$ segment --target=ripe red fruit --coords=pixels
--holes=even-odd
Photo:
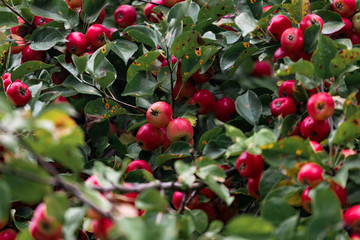
[[[161,20],[163,19],[163,15],[162,13],[158,14],[152,11],[152,9],[156,7],[157,5],[149,3],[148,3],[145,5],[144,12],[145,17],[149,22],[154,23],[159,23],[159,19]],[[164,1],[162,0],[151,0],[152,3],[156,3],[160,5],[164,5]]]
[[[105,36],[108,31],[106,27],[100,24],[94,24],[89,27],[86,33],[86,37],[91,48],[94,51],[101,47],[101,46],[105,45],[106,41],[105,40]]]
[[[44,203],[40,203],[36,208],[34,212],[34,214],[29,226],[30,232],[32,237],[37,240],[43,240],[58,239],[61,237],[62,233],[62,227],[60,222],[55,218],[51,216],[48,216],[46,212],[46,206]]]
[[[312,213],[311,208],[311,204],[312,200],[309,195],[310,192],[312,188],[308,187],[307,188],[306,187],[302,193],[301,198],[301,200],[302,206],[305,211],[309,213]]]
[[[130,172],[130,171],[143,170],[148,171],[151,175],[153,174],[151,166],[145,161],[143,160],[138,159],[131,162],[130,162],[125,171],[126,174]]]
[[[134,7],[130,5],[125,4],[120,6],[115,10],[114,15],[115,22],[122,28],[125,28],[132,25],[136,22],[137,18],[137,13]]]
[[[301,135],[305,138],[319,142],[326,138],[330,131],[330,126],[328,120],[317,121],[313,120],[310,116],[307,116],[303,121],[301,125]]]
[[[8,88],[6,93],[8,98],[13,105],[18,106],[22,106],[26,105],[29,101],[31,97],[31,93],[27,85],[21,82],[13,82]]]
[[[253,178],[248,178],[248,191],[251,196],[258,199],[260,198],[259,188],[260,182],[262,175],[262,173],[259,174],[259,175]]]
[[[281,15],[275,15],[270,21],[270,23],[267,29],[267,31],[271,37],[273,37],[275,40],[280,41],[281,39],[282,33],[287,29],[292,27],[292,23],[291,23],[290,19],[285,16]]]
[[[17,236],[17,232],[12,229],[9,228],[1,231],[0,232],[0,240],[15,240]]]
[[[323,21],[321,17],[315,14],[309,14],[302,19],[300,23],[300,29],[303,33],[309,27],[314,24],[316,24],[320,25],[320,31],[322,30],[323,26]]]
[[[210,66],[205,73],[202,73],[200,74],[201,69],[194,73],[191,78],[198,84],[205,83],[211,80],[214,75],[214,68],[211,66]]]
[[[267,12],[272,6],[270,5],[266,5],[268,6],[264,6],[262,10],[263,13]]]
[[[184,141],[188,143],[190,143],[193,138],[194,133],[193,128],[188,120],[187,120],[183,118],[176,118],[169,122],[169,123],[166,129],[166,134],[170,142],[174,143],[175,142],[180,141]]]
[[[146,115],[148,122],[153,126],[157,128],[161,128],[167,126],[167,124],[171,121],[173,116],[173,112],[171,107],[168,103],[160,101],[159,102],[153,103],[148,109]]]
[[[104,217],[100,219],[94,219],[92,222],[92,226],[94,235],[100,240],[105,240],[109,239],[109,235],[111,230],[114,226],[114,224],[111,219],[105,218]]]
[[[340,37],[342,36],[346,37],[350,37],[352,32],[353,32],[353,26],[352,22],[348,19],[343,17],[342,20],[344,23],[345,24],[342,28],[335,32],[331,34],[331,36],[336,37]]]
[[[192,79],[188,79],[184,84],[180,78],[177,78],[174,88],[173,95],[174,96],[176,101],[183,103],[187,102],[187,101],[193,97],[197,90],[196,85]]]
[[[162,127],[164,128],[161,128],[162,133],[163,131],[164,137],[164,142],[162,146],[162,152],[165,152],[171,145],[171,143],[167,137],[166,132],[166,127]]]
[[[357,7],[356,6],[356,1],[354,0],[333,0],[332,4],[332,8],[335,12],[339,13],[342,17],[347,18],[351,16],[355,13]]]
[[[164,141],[164,136],[161,130],[161,129],[154,127],[153,126],[149,124],[144,124],[138,131],[136,137],[136,141],[142,150],[148,151],[152,151],[163,145]]]
[[[324,169],[322,169],[322,167],[315,163],[309,162],[311,163],[306,163],[306,164],[302,166],[298,174],[297,178],[300,183],[309,185],[311,188],[315,187],[321,182],[324,180],[323,173],[324,173]]]
[[[11,34],[7,36],[7,38],[11,44],[11,53],[13,54],[17,54],[23,51],[25,47],[25,42],[23,38],[15,34]]]
[[[309,115],[312,119],[317,120],[324,120],[332,116],[334,112],[335,106],[334,101],[331,96],[327,93],[323,92],[312,95],[307,102],[307,110]]]
[[[102,10],[97,18],[92,24],[102,24],[104,22],[106,15],[105,11],[103,8]]]
[[[290,53],[296,53],[300,52],[303,48],[303,33],[300,29],[296,28],[289,28],[285,30],[281,36],[281,45],[284,50]]]
[[[256,61],[253,68],[251,75],[254,77],[271,77],[273,74],[273,69],[272,65],[269,61],[265,60],[260,62],[258,61]]]
[[[23,27],[25,22],[22,18],[18,17],[17,16],[18,20],[18,21],[20,25],[14,27],[10,27],[12,28],[10,29],[12,34],[14,34],[19,35],[21,31],[20,32],[20,28],[22,28]]]
[[[62,84],[65,80],[70,74],[65,68],[60,65],[56,65],[60,67],[60,72],[54,72],[51,77],[53,83],[56,85]]]
[[[279,97],[288,97],[295,101],[295,99],[293,95],[293,89],[295,82],[295,80],[286,80],[288,81],[284,81],[279,88],[278,95],[279,93]]]
[[[198,204],[196,208],[197,209],[203,210],[206,214],[209,222],[215,220],[217,216],[216,206],[211,202],[202,202]]]
[[[51,19],[39,16],[34,16],[33,21],[33,22],[37,27],[42,26],[54,20],[52,19]]]
[[[346,206],[345,205],[347,201],[347,192],[346,188],[344,188],[335,182],[331,180],[330,181],[330,189],[335,193],[339,200],[342,206]]]
[[[278,59],[282,59],[288,56],[291,58],[289,54],[281,47],[280,47],[274,52],[273,61],[275,63],[276,63]]]
[[[114,33],[120,29],[114,28],[108,28],[108,30],[106,34],[107,38],[111,41],[114,39],[112,37],[113,33]]]
[[[360,233],[360,205],[356,205],[351,207],[344,212],[343,217],[345,228],[349,231],[353,233]]]
[[[75,54],[79,56],[87,50],[88,44],[86,36],[82,33],[80,32],[71,32],[67,37],[68,42],[65,43],[66,47],[66,48],[70,53]]]
[[[353,45],[355,45],[360,44],[360,32],[352,31],[352,33],[350,35],[350,39]]]
[[[165,6],[170,8],[176,4],[185,0],[164,0],[164,4]]]
[[[173,195],[172,201],[173,205],[176,209],[179,209],[181,205],[181,203],[185,195],[183,192],[175,191]],[[199,199],[198,195],[195,195],[195,197],[191,199],[191,200],[186,207],[190,208],[188,209],[193,209],[197,207]],[[190,195],[187,195],[188,198],[186,199],[189,199]]]
[[[291,98],[287,97],[280,97],[282,98],[277,98],[273,100],[270,106],[271,114],[272,112],[273,117],[276,117],[280,115],[284,118],[288,115],[292,114],[296,114],[296,105],[294,101]]]
[[[9,77],[3,80],[3,83],[5,91],[7,91],[8,85],[9,87],[12,82],[9,74]],[[16,79],[14,82],[20,82],[20,79]]]
[[[66,0],[67,5],[68,3],[69,8],[75,9],[73,8],[78,8],[82,7],[82,0]]]
[[[224,97],[215,102],[214,109],[214,114],[217,119],[225,123],[231,120],[233,115],[236,113],[235,103],[233,99],[226,97]]]
[[[216,198],[217,195],[211,190],[208,188],[204,188],[200,190],[199,193],[204,196],[205,196],[210,199]]]
[[[236,161],[236,167],[240,175],[245,178],[254,178],[261,174],[263,170],[264,166],[264,160],[262,156],[249,153],[248,151],[244,151],[238,158]]]
[[[310,144],[314,152],[324,151],[324,150],[321,145],[321,144],[315,141],[310,141]]]
[[[190,102],[190,105],[195,105],[196,109],[197,107],[197,112],[199,115],[203,115],[207,114],[213,110],[215,103],[215,98],[213,94],[209,91],[205,89],[202,89],[195,93]]]
[[[32,50],[29,46],[29,45],[25,47],[22,52],[21,63],[24,63],[28,61],[43,61],[45,59],[46,55],[46,51],[40,51]]]

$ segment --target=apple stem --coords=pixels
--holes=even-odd
[[[26,19],[15,9],[5,2],[5,0],[2,0],[2,3],[9,9],[19,17],[29,26],[33,29],[35,29],[34,25]]]

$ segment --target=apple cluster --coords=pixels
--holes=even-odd
[[[27,104],[31,98],[31,93],[27,85],[21,82],[20,83],[20,79],[18,79],[13,82],[11,80],[11,74],[9,73],[5,73],[2,78],[3,82],[4,90],[5,88],[6,95],[9,100],[13,105],[18,107],[23,106]]]

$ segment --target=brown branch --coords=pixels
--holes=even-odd
[[[26,19],[15,9],[6,3],[5,0],[2,0],[2,3],[9,9],[19,17],[29,26],[33,29],[35,29],[34,25],[31,23]]]
[[[108,95],[108,94],[96,86],[87,82],[83,80],[84,81],[80,81],[83,83],[94,88],[98,91],[105,97],[116,102],[117,103],[124,106],[135,109],[143,113],[144,114],[146,114],[146,110],[145,112],[144,110],[140,108],[127,103],[121,101]]]
[[[137,0],[140,2],[146,3],[150,3],[157,6],[165,6],[161,4],[160,4],[145,0]]]

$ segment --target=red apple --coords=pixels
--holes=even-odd
[[[172,108],[171,107],[168,103],[161,101],[154,103],[148,108],[146,115],[148,122],[153,126],[157,128],[159,128],[166,127],[168,123],[172,120],[173,114]]]
[[[287,97],[280,97],[282,98],[277,98],[273,100],[270,106],[271,112],[274,118],[280,115],[284,118],[288,115],[292,114],[296,114],[296,105],[294,101],[291,98]]]
[[[97,49],[106,44],[105,37],[108,31],[106,27],[100,24],[94,24],[89,27],[86,33],[86,37],[90,46],[93,51],[97,50]]]
[[[170,8],[176,4],[185,0],[164,0],[164,4],[165,6]]]
[[[352,22],[348,19],[343,17],[342,20],[343,21],[345,25],[342,28],[335,32],[331,34],[331,36],[336,37],[350,37],[350,36],[353,31],[353,26]]]
[[[51,19],[39,16],[34,16],[33,21],[34,24],[38,27],[42,26],[54,20],[52,19]]]
[[[289,58],[293,59],[293,56],[292,56],[285,51],[282,47],[280,47],[274,52],[273,61],[275,63],[276,63],[278,59],[282,59],[286,57],[291,57]]]
[[[197,107],[197,112],[199,115],[203,115],[207,114],[213,110],[215,103],[215,98],[213,94],[209,91],[205,89],[202,89],[195,93],[190,102],[190,105],[195,105],[196,109]]]
[[[342,206],[345,206],[347,202],[347,192],[346,188],[344,188],[335,182],[331,180],[330,181],[330,189],[335,193],[339,200]]]
[[[321,144],[315,141],[310,141],[310,144],[314,152],[317,152],[324,151],[324,150],[321,145]]]
[[[307,105],[307,110],[310,117],[315,120],[324,120],[332,116],[334,112],[335,106],[333,98],[327,93],[323,92],[312,95],[308,100]]]
[[[199,192],[200,194],[210,199],[216,198],[217,196],[213,191],[208,188],[202,188]]]
[[[312,213],[311,206],[312,199],[310,198],[309,194],[312,188],[308,187],[307,188],[306,187],[302,193],[301,198],[301,200],[302,206],[305,211],[311,214]]]
[[[270,21],[267,31],[271,37],[273,37],[275,40],[280,41],[281,39],[282,34],[286,29],[291,28],[292,28],[292,23],[290,20],[290,19],[283,15],[275,15]]]
[[[281,38],[281,46],[285,51],[296,54],[297,53],[299,53],[303,48],[303,33],[300,29],[296,28],[288,28],[282,33]]]
[[[165,152],[171,145],[171,143],[167,137],[166,132],[166,127],[162,127],[164,128],[161,128],[162,133],[163,131],[164,137],[164,142],[162,146],[162,152]]]
[[[261,174],[263,172],[264,164],[264,160],[262,156],[249,153],[248,151],[244,151],[238,158],[236,161],[236,167],[240,175],[245,178],[254,178]]]
[[[154,127],[150,124],[144,124],[138,131],[136,135],[136,141],[142,150],[147,151],[152,151],[163,145],[164,141],[164,136],[161,130],[161,129]]]
[[[175,100],[179,102],[184,103],[186,102],[193,97],[197,90],[196,85],[192,79],[188,79],[184,84],[181,79],[181,78],[177,78],[174,88],[173,95],[174,98],[175,96]]]
[[[198,84],[205,83],[211,80],[214,75],[214,69],[211,65],[204,73],[200,73],[201,69],[194,73],[191,78]]]
[[[114,15],[115,22],[122,28],[125,28],[132,25],[136,22],[137,18],[137,13],[134,7],[130,5],[125,4],[120,6],[115,10]]]
[[[66,0],[67,5],[68,3],[69,8],[72,8],[73,9],[82,7],[82,0]]]
[[[36,208],[34,212],[34,214],[29,226],[30,232],[32,237],[37,240],[49,240],[60,239],[62,235],[62,226],[60,222],[55,218],[51,216],[48,216],[46,212],[46,206],[44,203],[40,203]]]
[[[176,118],[169,122],[169,123],[166,129],[166,134],[170,142],[184,141],[189,143],[192,141],[194,133],[193,127],[191,125],[189,121],[183,118]]]
[[[102,24],[104,21],[106,17],[106,14],[104,9],[102,9],[98,17],[97,18],[92,24]]]
[[[107,38],[111,41],[113,40],[112,36],[115,32],[119,30],[120,29],[114,28],[108,28],[108,30],[106,34]]]
[[[295,82],[295,80],[286,80],[288,81],[284,81],[279,88],[278,94],[279,92],[279,97],[288,97],[295,101],[295,99],[293,95],[293,90]]]
[[[11,77],[8,78],[4,80],[3,79],[3,83],[5,91],[7,91],[8,88],[12,82],[10,78]],[[20,82],[20,79],[17,79],[13,82]]]
[[[273,7],[270,5],[266,5],[268,6],[263,6],[262,12],[265,13],[266,12],[271,8]]]
[[[326,138],[330,131],[330,126],[328,120],[316,121],[314,120],[309,116],[302,121],[301,128],[301,135],[305,138],[319,142]]]
[[[260,182],[262,175],[262,171],[259,175],[253,178],[248,178],[248,191],[251,196],[258,199],[260,198],[259,188]]]
[[[346,229],[351,232],[359,234],[360,232],[360,205],[355,205],[351,207],[344,212],[343,217],[345,228]]]
[[[158,21],[163,19],[163,15],[162,13],[158,14],[152,11],[157,5],[149,3],[148,3],[145,5],[144,12],[145,17],[149,22],[154,23],[158,23],[160,22]],[[151,0],[152,3],[156,3],[160,5],[164,5],[164,1],[162,0]]]
[[[348,18],[354,14],[357,8],[355,0],[333,0],[332,5],[332,10],[338,13],[343,17],[346,18]]]
[[[302,19],[300,23],[300,29],[303,33],[309,27],[314,24],[316,24],[320,25],[320,31],[322,30],[323,26],[323,21],[321,17],[315,14],[309,14]]]
[[[130,172],[130,171],[143,170],[148,171],[151,175],[153,174],[151,166],[145,161],[143,160],[138,159],[136,160],[132,160],[134,161],[130,162],[125,171],[126,174]]]
[[[307,163],[301,167],[297,177],[298,181],[303,184],[306,184],[313,188],[314,187],[315,187],[321,182],[324,180],[323,173],[324,175],[324,170],[322,167],[315,163],[310,162],[308,163]]]
[[[24,63],[28,61],[44,61],[44,60],[46,56],[46,51],[40,51],[32,50],[29,46],[29,45],[25,47],[22,52],[21,63]]]
[[[202,202],[198,204],[196,208],[197,209],[203,210],[206,214],[208,218],[209,223],[210,222],[216,219],[217,215],[216,206],[211,202]]]
[[[182,202],[185,195],[185,193],[177,191],[175,191],[173,195],[172,202],[175,209],[179,209],[181,205],[181,201]],[[188,209],[193,209],[197,207],[199,199],[198,195],[195,195],[195,197],[191,199],[187,206],[186,207],[190,208]],[[189,193],[187,200],[188,198],[189,200],[190,195]]]
[[[7,229],[0,231],[0,240],[15,240],[17,236],[17,232],[15,230],[8,228]]]
[[[61,96],[59,96],[54,102],[55,104],[64,103],[69,103],[67,99],[65,97]]]
[[[352,31],[350,35],[350,39],[353,45],[355,45],[360,44],[360,32]]]
[[[23,38],[15,34],[11,34],[7,36],[7,38],[11,44],[11,54],[17,54],[23,51],[25,47],[25,42]]]
[[[225,123],[231,120],[236,112],[235,103],[233,99],[227,97],[223,97],[215,102],[214,109],[214,114],[217,119]]]
[[[254,77],[269,77],[273,76],[273,69],[272,64],[267,60],[266,60],[259,62],[260,61],[256,61],[253,68],[251,75]]]
[[[13,82],[8,88],[6,94],[8,98],[13,105],[18,106],[22,106],[26,105],[29,101],[31,97],[31,93],[27,85],[21,82]]]
[[[83,33],[79,32],[73,32],[69,34],[66,39],[69,40],[65,43],[66,47],[66,48],[70,53],[75,54],[79,56],[87,50],[88,44],[86,36]]]
[[[114,224],[111,219],[105,218],[104,217],[100,219],[94,219],[92,222],[92,226],[94,235],[100,240],[108,240],[110,232],[114,226]]]

